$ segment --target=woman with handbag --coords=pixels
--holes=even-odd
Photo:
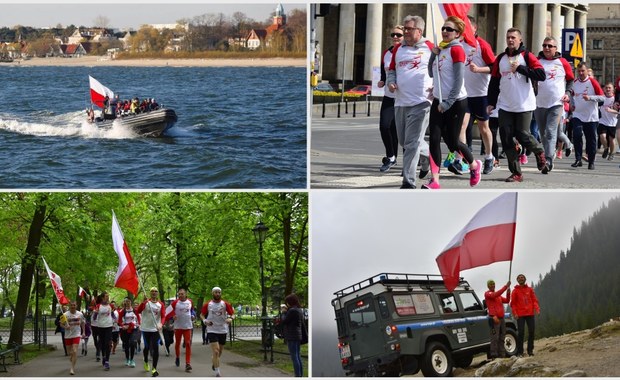
[[[298,296],[294,294],[290,294],[285,299],[285,306],[282,307],[281,311],[282,313],[281,322],[283,326],[283,335],[288,347],[294,367],[295,377],[303,377],[303,370],[301,356],[301,347],[303,336],[303,330],[306,328],[304,320],[304,316]]]

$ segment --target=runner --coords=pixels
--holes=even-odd
[[[137,341],[140,339],[140,333],[139,329],[140,321],[140,317],[132,306],[130,298],[125,298],[123,302],[123,307],[119,313],[119,321],[120,335],[125,353],[126,361],[125,365],[134,368],[135,366],[134,356],[136,352]]]
[[[109,363],[109,359],[111,346],[112,332],[114,321],[113,309],[109,303],[109,295],[106,291],[101,294],[101,302],[95,306],[93,312],[98,324],[98,341],[101,353],[102,364],[105,371],[109,371],[110,367]]]
[[[69,310],[60,316],[60,323],[65,330],[65,334],[64,343],[68,350],[71,366],[70,371],[70,375],[75,375],[75,367],[77,360],[77,351],[81,338],[85,336],[85,319],[83,314],[79,311],[77,309],[76,301],[70,301]]]
[[[212,350],[212,368],[217,377],[221,377],[220,364],[220,359],[224,345],[226,341],[226,337],[229,329],[229,325],[232,321],[234,310],[231,304],[221,299],[221,288],[215,286],[212,290],[213,299],[202,306],[201,313],[201,317],[207,327],[207,341],[210,345]]]
[[[178,299],[172,302],[171,306],[174,322],[174,329],[175,351],[176,357],[175,364],[178,368],[180,365],[180,354],[181,336],[183,338],[185,349],[185,372],[191,372],[191,347],[193,331],[193,322],[195,319],[195,313],[193,307],[193,302],[187,298],[187,294],[185,289],[179,289],[178,294]]]
[[[141,329],[144,339],[144,368],[147,372],[151,372],[151,376],[154,377],[160,376],[157,370],[159,355],[159,345],[160,337],[159,332],[162,328],[165,316],[165,307],[164,303],[158,300],[158,290],[155,286],[150,289],[150,298],[143,301],[138,307],[137,312],[141,314]],[[152,358],[152,367],[149,368],[148,357],[150,351]]]

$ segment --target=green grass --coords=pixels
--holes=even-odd
[[[274,346],[274,353],[273,355],[274,361],[272,365],[270,361],[271,357],[270,352],[267,352],[267,363],[275,367],[284,371],[292,376],[294,375],[294,371],[287,346],[282,339],[276,339]],[[251,358],[259,363],[263,363],[264,355],[260,342],[242,341],[237,340],[231,344],[226,346],[227,349],[240,355]],[[301,350],[302,360],[304,372],[304,376],[307,376],[308,366],[308,345],[302,345]]]

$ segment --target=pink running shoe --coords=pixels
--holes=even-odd
[[[422,185],[422,189],[432,189],[434,190],[439,189],[441,188],[439,184],[432,179],[426,184]]]
[[[482,164],[481,160],[476,160],[474,161],[478,164],[477,165],[476,169],[474,169],[470,170],[470,186],[473,187],[480,183],[481,177],[481,172]]]
[[[526,155],[525,154],[521,154],[519,157],[519,163],[523,165],[528,163],[528,159]]]

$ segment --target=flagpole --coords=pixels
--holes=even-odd
[[[435,4],[436,3],[432,2],[428,4],[431,8],[431,20],[433,32],[434,44],[438,49],[437,36],[435,26],[435,15],[434,10]],[[436,56],[437,70],[434,74],[437,78],[438,88],[439,99],[439,103],[442,103],[442,98],[441,79],[439,73],[439,65],[438,56]]]
[[[516,239],[516,224],[517,226],[516,219],[517,214],[518,198],[518,192],[516,192],[515,195],[514,211],[515,219],[515,224],[514,228],[515,230],[513,233],[513,245],[512,243],[513,251],[513,259],[514,257],[514,247],[515,243],[514,242]],[[512,277],[512,264],[513,260],[511,258],[509,266],[509,277],[508,281],[510,281]]]

